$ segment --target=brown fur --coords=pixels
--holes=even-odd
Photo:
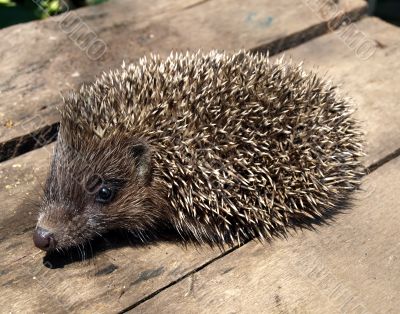
[[[306,73],[298,66],[285,65],[280,62],[272,63],[265,56],[242,53],[230,55],[213,51],[208,54],[171,55],[166,61],[155,56],[103,76],[68,96],[62,109],[60,131],[46,187],[38,225],[52,232],[59,247],[67,247],[79,244],[109,229],[124,228],[138,234],[156,232],[160,226],[168,226],[176,230],[184,239],[213,244],[232,243],[255,237],[268,238],[275,232],[282,232],[295,221],[318,217],[347,197],[349,192],[357,187],[363,171],[360,160],[362,155],[361,136],[356,123],[352,118],[350,105],[337,95],[334,87],[312,74]],[[115,199],[107,205],[95,201],[97,189],[104,184],[116,190]]]

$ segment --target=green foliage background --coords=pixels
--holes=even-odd
[[[108,0],[77,0],[73,1],[69,0],[0,0],[0,28],[3,28],[15,24],[26,22],[33,20],[46,18],[50,15],[55,15],[63,12],[69,9],[73,9],[81,6],[99,4]]]

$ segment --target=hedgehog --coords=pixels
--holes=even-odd
[[[166,228],[175,232],[184,242],[228,246],[254,239],[270,239],[275,235],[286,235],[288,228],[309,220],[318,220],[350,197],[350,193],[358,188],[363,174],[363,134],[353,116],[354,110],[350,102],[341,97],[333,84],[314,73],[303,70],[302,65],[282,60],[273,61],[266,55],[242,51],[231,53],[212,51],[199,53],[171,53],[166,59],[156,55],[141,58],[138,62],[101,75],[92,83],[83,84],[79,90],[65,94],[60,112],[60,127],[40,207],[38,221],[32,240],[38,248],[48,251],[79,246],[110,230],[123,229],[143,239]]]

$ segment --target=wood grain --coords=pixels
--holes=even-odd
[[[33,247],[32,232],[37,216],[37,207],[31,206],[29,200],[37,200],[49,162],[52,149],[51,145],[42,148],[0,164],[0,198],[2,202],[0,220],[0,299],[1,308],[0,312],[15,313],[65,313],[69,312],[90,313],[108,313],[121,310],[138,301],[159,288],[169,284],[212,259],[220,255],[220,250],[212,250],[206,247],[200,248],[189,247],[185,249],[175,242],[158,242],[151,245],[142,246],[137,243],[113,246],[107,244],[105,240],[98,240],[105,243],[107,251],[99,250],[95,258],[89,262],[72,262],[78,259],[68,256],[61,261],[50,259],[43,259],[44,254]],[[117,244],[125,243],[125,239],[114,239]]]
[[[252,242],[247,244],[147,301],[132,309],[130,313],[151,313],[155,311],[166,313],[184,311],[190,313],[255,313],[397,313],[400,306],[398,295],[400,284],[398,274],[400,270],[400,245],[398,233],[400,229],[400,198],[396,192],[400,183],[400,156],[382,166],[366,177],[363,187],[364,191],[357,194],[351,210],[339,215],[328,225],[322,225],[313,230],[301,230],[284,240],[273,240],[268,246]],[[316,39],[285,53],[296,60],[306,59],[306,64],[318,64],[317,71],[323,73],[327,71],[336,81],[344,80],[342,88],[360,105],[357,114],[365,126],[369,154],[367,158],[368,165],[378,162],[400,148],[398,122],[400,117],[398,112],[399,92],[396,88],[399,79],[398,62],[400,55],[399,29],[374,18],[366,18],[356,24],[357,29],[365,34],[376,43],[377,49],[370,58],[361,59],[333,33]]]
[[[135,312],[270,312],[275,313],[296,312],[335,312],[346,311],[395,312],[399,305],[395,292],[400,290],[398,276],[399,271],[398,240],[399,221],[398,212],[399,200],[396,196],[396,188],[400,182],[397,159],[381,167],[369,176],[365,186],[368,192],[359,195],[354,207],[347,214],[338,216],[331,226],[322,226],[315,232],[306,231],[295,234],[286,240],[275,240],[269,245],[260,245],[253,242],[223,257],[218,250],[183,248],[176,243],[161,242],[147,246],[127,246],[110,248],[97,254],[95,259],[89,263],[67,263],[63,268],[49,269],[43,266],[43,254],[32,247],[31,235],[37,212],[22,196],[35,197],[45,176],[52,147],[46,146],[42,148],[0,164],[0,227],[0,303],[5,312],[31,312],[62,313],[69,312],[100,313],[117,312],[139,303],[159,290],[164,290],[131,310]],[[294,58],[307,59],[307,64],[319,64],[318,72],[328,71],[336,82],[345,82],[342,87],[360,106],[357,114],[367,123],[369,150],[368,165],[384,159],[389,152],[399,148],[396,99],[395,76],[399,58],[398,29],[372,18],[367,18],[356,25],[375,41],[378,48],[372,57],[366,61],[353,58],[353,51],[338,40],[333,32],[290,51]],[[80,76],[70,86],[76,86],[84,75],[88,78],[97,70],[88,64],[79,67],[81,60],[74,65],[66,64],[65,82],[72,82],[69,73],[79,72]],[[33,81],[47,79],[56,72],[67,59],[57,58],[55,66],[32,76]],[[159,1],[162,13],[155,14],[161,21],[173,11],[175,19],[189,22],[189,18],[176,13],[169,5],[163,9]],[[137,51],[145,52],[160,46],[161,53],[165,53],[163,37],[156,42],[144,46]],[[21,101],[27,118],[33,113],[26,99]],[[227,37],[228,49],[239,48],[242,38],[236,43]],[[211,32],[214,44],[224,45],[216,31]],[[186,12],[207,4],[217,4],[211,1],[186,8]],[[176,35],[170,46],[177,44],[180,35]],[[69,55],[78,55],[70,45]],[[136,13],[135,20],[147,16]],[[192,40],[190,50],[195,46],[195,38],[186,41]],[[252,45],[263,47],[261,38],[257,45]],[[42,124],[38,123],[31,128],[36,129]],[[38,104],[32,101],[32,109]],[[381,299],[384,306],[379,310]],[[41,21],[38,25],[48,25]],[[37,94],[38,99],[45,96]]]
[[[314,69],[321,75],[325,73],[335,83],[340,84],[340,90],[343,95],[349,97],[356,107],[356,117],[361,121],[366,132],[367,148],[367,165],[379,163],[381,159],[400,148],[400,130],[399,126],[400,116],[400,91],[399,87],[400,73],[400,28],[374,18],[366,18],[348,27],[310,41],[306,44],[299,46],[284,53],[286,57],[291,58],[296,62],[304,61],[306,67]],[[365,48],[370,47],[369,53]]]
[[[240,0],[184,0],[166,1],[114,0],[113,2],[69,12],[65,14],[42,21],[13,26],[0,31],[1,42],[0,51],[0,161],[11,158],[52,141],[55,137],[58,118],[56,107],[61,101],[60,93],[75,88],[83,82],[91,80],[101,72],[120,65],[122,61],[133,62],[143,55],[154,52],[164,55],[173,50],[223,49],[227,50],[248,49],[269,50],[277,52],[305,41],[328,31],[328,22],[336,27],[341,23],[331,23],[347,16],[354,20],[366,13],[366,2],[362,0],[344,0],[332,2],[328,8],[318,10],[321,1],[315,0],[300,1],[284,0],[277,2],[273,0],[253,0],[244,2]],[[107,45],[104,54],[95,54],[97,45],[83,44],[91,38]]]
[[[400,288],[400,243],[398,234],[400,229],[400,197],[397,191],[400,184],[400,158],[396,158],[369,175],[367,185],[370,193],[358,195],[354,205],[346,214],[337,215],[330,225],[324,225],[312,230],[301,230],[284,240],[277,239],[266,245],[255,242],[249,243],[222,258],[131,310],[130,313],[276,313],[397,313],[400,306],[399,292]]]

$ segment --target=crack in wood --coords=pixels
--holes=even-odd
[[[125,313],[135,308],[141,304],[149,300],[165,290],[189,277],[192,278],[188,293],[186,294],[188,295],[193,291],[195,278],[193,276],[198,272],[215,262],[224,257],[228,255],[252,241],[253,240],[248,240],[241,245],[237,245],[228,250],[224,252],[220,255],[210,260],[189,272],[183,276],[171,282],[167,285],[157,290],[130,306],[118,313]],[[400,148],[394,152],[368,167],[369,171],[363,177],[367,176],[380,167],[394,159],[400,156]],[[232,269],[228,269],[222,273],[224,274],[228,273]]]
[[[206,267],[216,261],[231,253],[241,246],[242,246],[249,242],[248,240],[241,245],[237,245],[225,251],[220,255],[214,258],[213,258],[197,267],[177,279],[172,281],[168,284],[160,288],[141,299],[135,303],[128,307],[127,307],[119,312],[117,312],[121,314],[133,309],[141,304],[154,297],[163,291],[189,277],[193,275]]]
[[[325,34],[334,29],[341,27],[341,23],[331,23],[334,21],[348,19],[352,22],[357,21],[366,16],[367,8],[363,7],[345,13],[340,16],[335,16],[333,19],[325,21],[301,31],[265,44],[261,45],[250,50],[250,51],[264,53],[269,52],[270,56],[277,54],[285,50],[295,47],[315,38]],[[13,158],[53,142],[56,138],[58,126],[57,123],[49,126],[45,126],[29,134],[23,135],[2,143],[0,143],[0,162]],[[193,5],[199,5],[209,1],[209,0],[199,2]],[[47,63],[43,63],[35,67],[42,67]],[[333,27],[329,27],[328,25],[333,25]],[[38,138],[42,139],[39,141],[36,139]],[[189,6],[184,9],[191,8]]]
[[[6,142],[0,143],[0,162],[2,162],[16,157],[23,154],[42,147],[51,143],[55,141],[57,137],[58,131],[59,123],[53,123],[55,124],[48,125],[34,131],[34,132],[18,137],[12,139]]]
[[[394,159],[400,156],[400,148],[396,149],[396,150],[372,164],[367,168],[369,174],[370,173],[371,173],[378,169],[380,167],[384,165]]]
[[[110,264],[105,267],[97,271],[94,275],[97,276],[107,275],[112,273],[113,272],[118,269],[118,268],[119,267],[114,264]]]
[[[269,52],[270,56],[277,54],[285,50],[293,48],[313,39],[326,34],[332,31],[339,29],[342,25],[337,21],[344,21],[347,17],[347,21],[352,23],[358,21],[364,17],[366,17],[367,10],[366,6],[362,8],[347,12],[339,16],[336,16],[332,19],[324,21],[319,24],[311,26],[308,28],[285,37],[282,37],[274,41],[256,47],[250,50],[254,52],[265,53]]]

